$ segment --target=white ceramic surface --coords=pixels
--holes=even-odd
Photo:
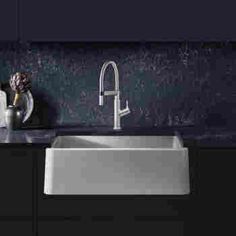
[[[6,126],[5,121],[5,112],[7,105],[7,97],[5,92],[1,90],[1,84],[0,87],[0,127],[4,127]]]
[[[58,136],[55,140],[51,148],[46,149],[45,179],[44,186],[44,192],[47,194],[163,194],[161,195],[172,194],[176,195],[183,194],[188,194],[190,190],[189,183],[189,174],[188,149],[183,147],[177,136]]]
[[[31,93],[29,89],[26,93],[23,93],[23,97],[25,105],[24,111],[24,115],[23,122],[24,123],[28,120],[31,115],[33,111],[34,106],[34,102],[32,94]]]

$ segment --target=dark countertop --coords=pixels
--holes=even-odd
[[[0,128],[0,145],[18,144],[23,145],[31,145],[50,146],[54,138],[58,135],[175,135],[177,131],[182,138],[185,146],[191,146],[196,145],[199,147],[223,147],[236,148],[236,130],[230,130],[225,128],[189,127],[166,127],[142,128],[138,127],[130,128],[125,128],[120,131],[115,131],[110,127],[83,127],[75,126],[73,127],[57,127],[49,129],[30,128],[25,128],[20,130],[14,131],[9,131],[4,128]]]
[[[34,145],[45,146],[50,146],[51,143],[56,136],[56,133],[54,129],[25,129],[12,131],[8,131],[8,130],[4,128],[0,128],[0,146],[7,145],[17,144],[18,145],[25,145],[30,146]]]

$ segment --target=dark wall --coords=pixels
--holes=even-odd
[[[35,110],[30,122],[34,124],[57,125],[90,125],[113,126],[113,97],[105,97],[105,103],[103,107],[98,107],[98,85],[101,66],[107,60],[113,60],[117,63],[120,75],[120,85],[122,106],[125,106],[125,99],[129,99],[129,104],[132,112],[129,116],[122,118],[122,125],[127,126],[183,126],[187,125],[234,126],[236,118],[236,46],[232,43],[150,43],[146,44],[132,43],[40,43],[24,44],[0,43],[0,81],[5,83],[4,89],[8,91],[7,85],[10,74],[20,71],[29,72],[32,79],[32,92],[35,99]],[[110,89],[114,86],[112,70],[109,69],[105,77],[105,87]]]

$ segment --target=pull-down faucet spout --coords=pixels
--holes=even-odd
[[[117,66],[115,62],[113,61],[108,61],[104,63],[101,69],[99,81],[99,105],[102,106],[104,102],[104,95],[106,96],[111,95],[118,95],[119,91],[119,74]],[[107,94],[104,94],[104,79],[105,72],[107,68],[110,64],[111,65],[114,71],[115,79],[115,90],[113,91],[106,91],[105,93]]]

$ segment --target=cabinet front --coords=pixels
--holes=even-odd
[[[177,1],[158,1],[152,0],[148,1],[122,0],[102,0],[98,1],[86,0],[76,1],[78,0],[21,0],[19,7],[20,11],[19,15],[20,31],[20,36],[22,40],[37,41],[135,41],[165,41],[206,40],[210,41],[225,40],[236,40],[236,30],[231,26],[235,19],[234,7],[227,4],[222,5],[204,3],[204,5],[198,2],[194,3],[179,4]],[[225,17],[220,17],[222,13]]]
[[[22,221],[18,220],[20,221],[0,221],[0,235],[7,236],[23,235],[26,236],[33,236],[32,223],[29,221]]]
[[[138,13],[132,2],[123,0],[119,1],[110,1],[104,0],[100,1],[84,0],[80,1],[54,0],[24,0],[20,7],[20,32],[22,40],[39,41],[117,41],[130,40],[130,41],[142,39],[142,26],[135,20],[142,18],[142,15]]]
[[[1,188],[0,193],[0,217],[8,217],[21,216],[25,219],[30,218],[32,215],[32,178],[32,158],[29,151],[23,148],[0,148],[0,158],[1,162],[0,167],[0,184]]]
[[[111,222],[97,222],[93,221],[89,222],[89,221],[85,222],[81,221],[53,221],[49,222],[43,221],[38,223],[38,236],[48,236],[55,235],[59,236],[70,235],[115,235],[146,235],[177,236],[184,236],[184,226],[183,222],[174,221],[172,222],[163,221],[157,222],[137,222],[133,221],[125,222],[119,222],[115,220]]]
[[[0,3],[0,41],[13,41],[17,40],[18,35],[17,34],[17,13],[18,15],[17,8],[17,0],[1,0]]]
[[[191,204],[192,216],[194,218],[195,226],[198,230],[198,236],[204,233],[211,234],[221,233],[224,234],[235,232],[234,219],[232,216],[236,209],[235,199],[236,195],[234,186],[236,177],[235,167],[236,161],[236,149],[219,149],[203,148],[198,151],[196,163],[196,191],[194,200]]]

